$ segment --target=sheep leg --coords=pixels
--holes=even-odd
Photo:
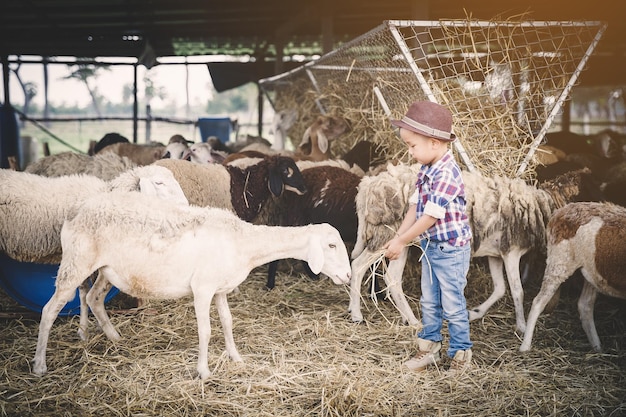
[[[88,341],[88,305],[86,299],[87,294],[90,290],[88,280],[84,280],[79,287],[80,313],[79,327],[78,334],[82,341]]]
[[[117,341],[121,339],[121,337],[112,324],[105,309],[104,304],[105,298],[112,286],[108,278],[109,273],[115,277],[117,274],[110,268],[103,268],[98,274],[97,278],[91,289],[87,295],[87,302],[97,320],[100,327],[108,338],[113,341]]]
[[[534,331],[539,315],[543,312],[545,307],[552,298],[554,294],[558,289],[564,280],[558,276],[552,275],[546,275],[543,280],[541,288],[539,292],[534,299],[528,317],[527,325],[523,340],[519,350],[523,352],[530,350]]]
[[[384,277],[389,292],[396,308],[397,308],[401,315],[405,324],[414,325],[419,325],[420,321],[415,316],[407,300],[402,288],[402,276],[407,259],[409,250],[406,246],[398,258],[389,262],[386,273]]]
[[[266,289],[269,290],[273,289],[275,286],[275,279],[277,271],[278,265],[279,260],[271,261],[268,265],[268,272],[266,284]]]
[[[225,344],[226,350],[232,360],[236,362],[242,362],[243,360],[238,351],[235,344],[232,331],[232,315],[229,308],[227,300],[227,294],[223,293],[215,294],[215,302],[222,326],[225,339]]]
[[[58,285],[59,281],[57,279],[57,287],[53,295],[43,308],[39,328],[36,350],[33,362],[33,372],[38,375],[42,375],[46,373],[47,369],[46,360],[46,350],[51,328],[59,313],[65,305],[75,297],[76,287],[70,287],[64,288]]]
[[[201,379],[204,380],[208,378],[211,374],[211,373],[208,367],[208,347],[211,334],[210,313],[210,304],[214,294],[209,294],[207,295],[194,292],[194,307],[197,320],[198,330],[199,346],[197,370]]]
[[[360,306],[361,296],[361,288],[363,275],[366,269],[371,266],[371,263],[374,253],[367,249],[362,252],[352,261],[351,266],[350,298],[349,311],[351,314],[351,318],[353,322],[363,322],[363,317]]]
[[[526,331],[526,325],[523,302],[524,292],[521,282],[520,271],[520,261],[523,254],[522,250],[518,248],[511,248],[511,250],[503,257],[506,270],[506,274],[511,293],[513,299],[516,317],[516,328],[519,333],[522,334]]]
[[[494,256],[488,256],[489,269],[492,277],[493,287],[493,291],[489,298],[480,305],[480,306],[470,309],[469,314],[469,320],[471,321],[482,318],[491,307],[500,299],[505,295],[505,282],[503,268],[503,262],[502,258]]]
[[[582,325],[583,328],[592,347],[597,352],[602,352],[601,343],[596,328],[594,318],[594,305],[597,298],[597,290],[585,279],[581,294],[578,301],[578,309]]]

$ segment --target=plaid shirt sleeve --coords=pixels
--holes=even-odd
[[[418,215],[427,214],[439,220],[428,230],[423,237],[438,241],[450,241],[458,245],[463,244],[471,239],[471,231],[465,209],[465,190],[460,170],[454,161],[451,155],[447,155],[440,162],[422,172],[418,180],[418,186],[421,196],[417,209]]]

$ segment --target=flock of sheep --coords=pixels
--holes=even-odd
[[[171,299],[192,295],[198,324],[199,345],[198,372],[203,380],[209,376],[207,357],[210,334],[209,306],[214,298],[224,332],[227,352],[233,361],[242,361],[234,342],[227,294],[237,288],[254,268],[268,263],[268,290],[274,287],[278,261],[289,258],[302,260],[312,278],[324,273],[336,284],[350,284],[349,311],[354,322],[364,320],[360,310],[362,275],[375,270],[383,260],[381,248],[399,226],[414,188],[418,166],[390,161],[381,164],[374,145],[361,141],[345,155],[333,157],[330,142],[349,131],[349,124],[339,117],[319,116],[308,128],[298,149],[289,152],[282,149],[288,128],[295,118],[291,112],[278,112],[275,130],[278,140],[273,144],[255,138],[236,150],[216,141],[191,145],[177,134],[167,145],[135,145],[116,135],[106,135],[90,155],[66,153],[45,157],[20,171],[0,170],[0,251],[21,262],[60,263],[55,293],[43,309],[33,369],[36,374],[46,373],[46,347],[53,321],[78,288],[81,302],[79,335],[86,340],[90,308],[108,339],[120,339],[104,308],[104,297],[112,286],[134,297]],[[464,172],[468,211],[473,231],[473,257],[487,257],[494,291],[481,305],[469,310],[470,321],[480,318],[505,294],[507,280],[515,305],[517,331],[525,335],[520,350],[530,349],[535,323],[562,283],[579,269],[586,281],[578,304],[583,327],[594,350],[602,349],[593,321],[593,305],[598,293],[626,299],[626,239],[621,232],[626,226],[626,208],[608,201],[604,191],[613,187],[592,164],[572,167],[572,161],[606,159],[601,166],[623,167],[623,148],[612,146],[560,150],[550,167],[555,170],[535,186],[518,179],[484,176],[474,172]],[[399,259],[389,262],[383,275],[388,292],[405,323],[420,324],[402,292],[402,277],[409,251],[407,247]],[[523,305],[523,285],[535,258],[546,262],[543,284],[526,321]],[[91,288],[87,283],[92,274],[97,278]],[[349,258],[346,244],[354,247]]]

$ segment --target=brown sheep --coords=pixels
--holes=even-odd
[[[535,326],[539,316],[558,289],[579,267],[585,279],[581,295],[578,301],[578,308],[583,328],[592,347],[597,352],[601,352],[601,343],[596,330],[593,316],[594,304],[599,293],[619,298],[626,299],[626,242],[623,231],[626,227],[626,208],[610,203],[581,202],[569,204],[555,211],[547,226],[547,263],[541,289],[533,301],[528,318],[527,328],[520,348],[522,352],[530,349]]]

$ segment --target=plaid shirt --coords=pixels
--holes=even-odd
[[[466,210],[465,191],[460,169],[449,150],[441,160],[432,165],[423,165],[418,174],[415,193],[410,202],[417,205],[416,214],[418,219],[423,213],[438,219],[435,224],[421,235],[419,239],[429,239],[433,241],[446,241],[455,246],[463,246],[471,240],[472,235]]]

